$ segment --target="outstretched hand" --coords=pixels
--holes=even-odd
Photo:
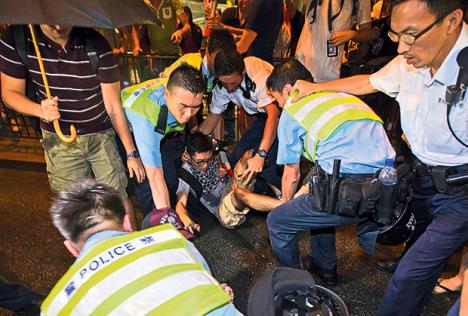
[[[318,84],[303,80],[297,80],[292,89],[293,92],[291,96],[293,97],[291,102],[295,102],[304,97],[312,93],[321,91],[320,90]]]
[[[242,174],[240,178],[242,184],[247,185],[249,184],[252,179],[253,176],[258,173],[261,173],[263,169],[265,158],[259,156],[258,154],[247,160],[247,168]]]
[[[138,183],[142,183],[145,179],[145,171],[144,167],[140,158],[135,158],[129,157],[127,160],[127,165],[129,172],[129,177],[132,178],[135,176]]]

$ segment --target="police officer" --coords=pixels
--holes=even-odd
[[[113,313],[120,315],[141,315],[145,314],[168,315],[241,315],[230,302],[229,289],[225,291],[211,275],[207,263],[192,243],[186,240],[169,224],[134,233],[128,233],[130,229],[128,218],[125,213],[121,199],[116,191],[93,180],[84,180],[61,192],[51,208],[51,214],[56,227],[66,239],[64,243],[71,254],[78,258],[55,286],[41,307],[42,315],[57,315],[75,313],[79,315],[106,315]]]
[[[231,167],[235,165],[247,150],[254,149],[256,154],[248,160],[248,167],[242,177],[247,184],[255,174],[259,173],[265,181],[277,187],[281,187],[281,179],[275,162],[277,153],[276,129],[278,123],[280,110],[272,98],[268,95],[266,87],[266,80],[273,68],[270,64],[256,57],[243,58],[236,50],[221,50],[216,53],[214,68],[218,83],[214,89],[208,117],[200,127],[200,131],[205,134],[212,133],[228,106],[230,101],[244,108],[247,114],[258,117],[256,122],[247,130],[234,149],[229,160]],[[257,190],[263,190],[257,187]]]
[[[153,208],[162,209],[171,208],[171,200],[175,202],[175,193],[177,189],[178,179],[176,172],[181,162],[181,157],[184,146],[184,137],[177,134],[185,131],[185,125],[199,110],[202,103],[204,91],[204,83],[200,72],[191,66],[183,64],[173,71],[168,79],[161,78],[150,80],[123,90],[122,97],[125,112],[132,128],[138,150],[147,174],[150,190],[145,190],[146,194],[140,194],[141,201],[145,214],[150,212]]]
[[[298,80],[312,80],[312,75],[298,60],[290,60],[276,67],[266,82],[271,94],[283,109],[278,128],[278,164],[284,165],[284,173],[282,179],[282,199],[285,203],[272,210],[268,217],[267,221],[272,248],[281,266],[300,268],[300,262],[296,235],[299,231],[312,230],[311,239],[312,261],[308,269],[319,276],[327,285],[337,285],[335,236],[333,228],[344,224],[357,224],[360,235],[360,243],[367,252],[374,253],[378,231],[374,230],[364,233],[364,223],[369,217],[356,215],[356,207],[344,216],[344,212],[330,205],[326,210],[320,201],[322,194],[319,186],[310,193],[293,199],[300,177],[300,160],[302,155],[316,164],[328,176],[318,174],[322,181],[333,174],[342,178],[356,182],[364,179],[373,178],[373,174],[384,166],[386,160],[395,158],[395,153],[386,135],[381,120],[369,107],[356,97],[342,93],[323,93],[311,94],[295,103],[291,103],[289,99],[293,91],[291,86]],[[341,160],[341,166],[336,170],[336,160]],[[357,195],[361,194],[361,186],[357,183],[358,189]]]
[[[416,178],[414,185],[413,207],[418,223],[429,224],[419,237],[403,256],[384,295],[376,315],[416,315],[420,313],[430,294],[447,258],[463,245],[468,238],[468,203],[466,183],[457,185],[447,185],[444,174],[462,174],[468,171],[468,136],[467,132],[468,112],[468,98],[458,98],[456,104],[452,107],[447,119],[446,88],[456,83],[458,70],[457,57],[460,51],[468,45],[468,27],[463,21],[463,16],[466,9],[466,1],[460,0],[447,1],[441,0],[399,0],[394,2],[392,13],[391,30],[388,35],[392,40],[399,43],[398,50],[400,55],[375,74],[369,75],[362,75],[326,83],[314,84],[299,81],[294,88],[299,90],[301,95],[306,95],[312,91],[342,91],[355,94],[366,94],[379,90],[397,99],[400,105],[402,127],[416,160],[414,165]],[[466,58],[459,62],[466,63]]]
[[[226,30],[221,30],[213,29],[207,40],[207,45],[204,57],[201,53],[191,53],[183,55],[161,73],[159,77],[168,78],[171,72],[183,63],[186,63],[200,70],[205,78],[207,79],[207,92],[211,92],[213,87],[212,85],[214,80],[214,61],[216,54],[220,49],[227,50],[235,50],[236,46],[232,34]]]

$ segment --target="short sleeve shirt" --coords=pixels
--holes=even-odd
[[[338,79],[340,75],[341,58],[344,45],[338,46],[338,53],[336,57],[327,57],[327,42],[330,38],[331,34],[328,27],[328,10],[330,3],[332,7],[332,15],[336,15],[340,10],[341,0],[323,0],[322,5],[319,5],[317,9],[316,20],[311,24],[312,13],[308,9],[311,4],[312,0],[310,0],[306,10],[305,21],[296,49],[296,57],[311,73],[316,82],[328,81]],[[339,14],[332,24],[332,31],[339,31],[350,30],[354,21],[359,25],[370,22],[370,15],[371,9],[370,0],[343,0],[343,6]],[[352,19],[354,5],[357,6],[356,20]]]
[[[69,127],[71,123],[76,127],[78,135],[86,135],[98,133],[112,128],[111,122],[105,110],[100,83],[112,83],[119,82],[119,70],[109,45],[105,38],[96,31],[91,29],[74,28],[70,33],[68,42],[63,48],[46,37],[38,27],[36,27],[38,42],[52,96],[57,96],[59,100],[60,124],[64,134],[69,135],[70,131]],[[28,56],[28,68],[23,64],[16,50],[13,30],[11,27],[0,42],[0,55],[3,73],[14,78],[23,79],[29,74],[34,84],[37,96],[39,100],[47,98],[36,55],[28,32],[26,32],[30,48]],[[98,55],[98,68],[96,72],[92,69],[85,47],[86,36],[92,38]],[[53,125],[41,120],[41,129],[50,132],[54,132]]]
[[[255,90],[250,92],[250,98],[245,98],[241,89],[239,87],[235,92],[230,93],[224,88],[217,86],[213,89],[212,101],[210,107],[210,112],[217,114],[222,114],[227,108],[230,101],[237,105],[243,107],[246,112],[251,115],[265,112],[263,108],[274,101],[267,93],[266,81],[273,69],[272,65],[256,57],[248,57],[244,59],[246,72],[249,77],[255,84]],[[241,86],[246,90],[246,81],[244,77]]]
[[[132,111],[125,107],[125,113],[130,124],[135,138],[136,145],[141,157],[143,164],[149,166],[162,168],[161,148],[161,142],[164,137],[164,135],[155,131],[155,126],[144,117],[141,115]],[[163,86],[156,89],[151,93],[150,98],[157,104],[165,104],[164,91],[164,86]],[[168,112],[167,123],[170,126],[177,126],[177,121],[169,110]]]
[[[155,14],[161,22],[163,26],[148,24],[148,33],[152,52],[160,54],[175,55],[181,55],[181,49],[179,45],[172,43],[171,36],[177,29],[177,15],[184,13],[182,6],[179,0],[160,0],[159,5],[155,6],[156,1],[144,0],[145,2]]]
[[[340,169],[342,173],[363,174],[370,174],[384,167],[386,159],[395,159],[395,153],[389,141],[382,124],[378,122],[370,120],[357,120],[355,121],[348,121],[341,125],[332,133],[328,139],[321,141],[317,144],[316,158],[317,162],[328,174],[332,174],[334,159],[341,159],[341,165]],[[309,143],[314,143],[315,139],[308,135],[306,129],[286,111],[282,111],[278,127],[278,151],[277,162],[279,165],[294,164],[299,164],[301,155],[305,152],[306,137],[309,137]]]
[[[428,67],[419,69],[407,64],[403,56],[398,56],[383,68],[370,76],[371,85],[376,89],[396,98],[400,106],[402,128],[414,154],[422,161],[429,165],[435,165],[454,166],[468,163],[468,149],[458,142],[452,134],[447,123],[445,94],[448,86],[456,83],[459,68],[456,59],[459,51],[468,45],[468,27],[464,22],[460,36],[437,72],[432,77]],[[468,143],[468,96],[463,101],[453,106],[449,116],[451,125],[454,132],[463,142]]]

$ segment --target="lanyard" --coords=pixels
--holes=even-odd
[[[332,15],[332,1],[334,0],[329,0],[328,5],[328,27],[330,34],[332,31],[332,24],[333,22],[338,16],[341,12],[344,4],[344,0],[341,0],[340,7],[339,11],[334,15]],[[322,0],[312,0],[308,9],[307,14],[312,13],[310,24],[314,23],[315,22],[317,13],[318,5],[322,5]]]

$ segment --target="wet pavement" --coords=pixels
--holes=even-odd
[[[48,209],[52,195],[49,190],[44,164],[11,162],[2,160],[0,164],[0,212],[1,216],[0,253],[0,281],[17,282],[46,295],[74,260],[63,245],[62,238],[52,225],[48,213]],[[248,221],[236,230],[227,230],[220,226],[208,212],[194,209],[203,232],[194,242],[210,265],[214,276],[219,280],[230,284],[236,295],[235,304],[240,311],[245,312],[249,290],[261,275],[276,265],[269,244],[264,214],[253,212],[248,216]],[[354,226],[338,229],[337,236],[338,272],[340,276],[339,285],[330,288],[343,298],[352,315],[373,315],[391,275],[375,270],[376,258],[365,254],[357,245]],[[422,315],[444,315],[455,299],[457,295],[439,295],[432,298]],[[444,276],[456,274],[460,258],[458,254],[449,261]],[[397,255],[401,248],[379,249],[379,257]],[[307,234],[302,234],[300,244],[303,255],[308,251]],[[0,309],[0,315],[10,315],[6,311]]]

